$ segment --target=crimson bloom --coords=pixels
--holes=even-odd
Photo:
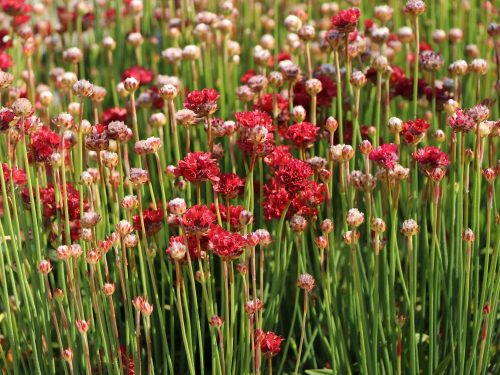
[[[12,177],[13,182],[15,186],[20,186],[25,185],[27,181],[26,172],[23,170],[16,167],[9,169],[7,163],[2,163],[2,168],[4,176],[5,182],[7,185],[10,181],[11,175]]]
[[[265,357],[270,358],[276,356],[280,352],[280,348],[281,344],[284,340],[284,338],[270,331],[266,332],[262,330],[258,329],[255,334],[256,345],[259,345],[262,353]]]
[[[57,133],[53,131],[47,126],[43,126],[31,135],[31,142],[29,146],[30,158],[32,160],[39,163],[44,163],[48,161],[50,157],[57,149],[61,143],[61,137]]]
[[[297,148],[302,149],[309,148],[314,144],[319,128],[313,124],[309,122],[302,122],[300,123],[294,124],[289,127],[284,135],[284,138],[291,141]]]
[[[448,123],[454,132],[460,132],[465,133],[470,132],[474,130],[476,126],[475,120],[467,113],[462,110],[463,109],[458,108],[452,116],[448,117]]]
[[[147,237],[151,236],[155,234],[161,229],[164,216],[163,208],[159,207],[156,209],[146,209],[143,213],[144,226]],[[133,217],[133,221],[134,229],[138,231],[142,231],[142,227],[140,215],[138,214]]]
[[[134,78],[142,84],[140,85],[145,85],[150,83],[153,79],[154,77],[154,73],[152,70],[145,68],[141,66],[134,66],[127,69],[122,73],[121,80],[123,81],[127,78]]]
[[[10,109],[6,108],[2,108],[0,111],[0,131],[7,131],[11,123],[15,118],[15,116],[14,112]]]
[[[426,130],[431,126],[428,122],[423,119],[418,118],[414,120],[409,120],[404,122],[400,134],[403,138],[403,139],[406,144],[415,144],[419,142],[425,134]]]
[[[221,194],[224,198],[228,199],[232,199],[236,197],[240,193],[244,190],[245,184],[245,179],[234,173],[223,173],[219,175],[219,180],[214,183],[214,189],[216,192]]]
[[[442,152],[440,148],[433,146],[428,146],[419,149],[412,154],[413,159],[417,162],[420,168],[424,171],[428,173],[437,168],[442,168],[447,166],[451,163],[446,153]]]
[[[211,158],[211,153],[207,152],[191,152],[184,157],[184,159],[179,161],[177,168],[175,168],[175,173],[176,177],[182,177],[191,182],[198,182],[206,180],[210,180],[214,182],[218,181],[219,179],[220,170],[216,159]]]
[[[398,153],[398,149],[397,145],[390,143],[392,144],[384,144],[372,150],[369,155],[369,159],[375,162],[379,165],[387,169],[393,169],[395,165],[399,159]]]
[[[359,8],[350,8],[346,10],[342,10],[335,15],[331,19],[331,27],[347,34],[355,30],[356,26],[361,14]]]
[[[127,109],[125,108],[117,107],[113,107],[105,110],[102,115],[102,123],[107,126],[110,122],[115,121],[121,121],[126,122],[127,120]]]
[[[191,260],[196,259],[203,258],[203,253],[207,251],[209,245],[207,236],[199,236],[199,249],[198,246],[197,240],[195,235],[187,235],[186,237],[182,236],[174,236],[170,237],[169,242],[169,248],[167,248],[166,253],[170,256],[170,246],[176,242],[184,244],[187,243],[187,248],[189,252],[189,256]],[[187,253],[180,263],[184,263],[188,261]]]
[[[224,260],[227,261],[231,261],[237,258],[242,254],[247,243],[246,239],[238,233],[232,233],[224,229],[217,225],[214,225],[210,230],[208,234],[210,246],[213,252]]]
[[[275,180],[277,184],[281,186],[291,193],[294,193],[300,190],[304,185],[307,180],[313,175],[313,171],[309,164],[293,157],[288,164],[282,165],[276,170],[275,175]]]
[[[187,96],[184,101],[184,107],[193,111],[200,117],[205,117],[216,112],[217,108],[217,101],[221,95],[214,89],[209,89],[205,88],[200,91],[196,90],[190,92]]]
[[[195,205],[187,210],[182,217],[182,224],[185,230],[189,234],[197,234],[199,235],[207,232],[209,228],[216,220],[216,216],[207,206],[203,205]]]
[[[229,219],[230,230],[237,231],[241,229],[242,225],[240,221],[240,215],[243,211],[243,207],[239,205],[229,205],[229,214],[226,205],[219,205],[219,212],[221,217],[221,221],[226,224]],[[216,205],[212,203],[210,206],[210,209],[215,216],[217,213]]]

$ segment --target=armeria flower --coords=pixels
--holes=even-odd
[[[268,220],[277,219],[281,217],[284,211],[287,206],[290,199],[290,195],[285,188],[278,185],[273,178],[268,185],[267,183],[264,187],[264,195],[265,199],[262,203],[264,212],[264,217]],[[287,212],[287,217],[291,217],[291,213],[289,209]]]
[[[275,168],[281,165],[287,164],[293,157],[290,151],[291,147],[287,145],[281,145],[273,148],[273,150],[266,155],[264,159],[264,162],[271,167]]]
[[[369,155],[369,159],[375,162],[379,165],[387,169],[393,169],[399,159],[398,153],[398,149],[397,145],[393,144],[384,144],[372,150]]]
[[[445,167],[449,165],[450,161],[446,153],[442,152],[440,148],[433,146],[427,146],[418,150],[412,154],[413,159],[417,162],[420,168],[424,171],[428,173],[435,169]]]
[[[422,139],[425,134],[426,130],[430,127],[429,123],[423,119],[418,118],[414,120],[409,120],[404,122],[400,134],[403,138],[404,142],[407,144],[414,144],[418,143]]]
[[[272,118],[267,113],[260,110],[252,110],[254,111],[240,112],[236,113],[235,116],[237,123],[240,127],[250,128],[254,128],[257,126],[263,126],[272,131]]]
[[[313,217],[317,215],[317,208],[320,204],[324,202],[326,198],[326,186],[311,180],[307,180],[303,187],[300,191],[296,193],[292,200],[291,208],[291,212],[293,212],[306,217]]]
[[[101,124],[93,125],[90,132],[85,138],[85,146],[90,150],[98,152],[102,151],[107,149],[109,145],[109,139],[106,130],[106,126]]]
[[[127,69],[123,72],[121,77],[121,81],[123,81],[128,78],[134,78],[138,81],[139,81],[141,85],[145,85],[151,83],[154,77],[154,73],[152,70],[145,68],[141,66],[135,66]]]
[[[187,96],[184,101],[184,107],[193,111],[200,117],[205,117],[212,114],[216,112],[217,108],[217,101],[221,95],[214,89],[209,89],[205,88],[200,91],[196,90],[190,92]]]
[[[201,205],[195,205],[186,211],[182,218],[182,224],[184,228],[188,234],[202,234],[208,231],[209,227],[216,221],[216,216],[207,206]]]
[[[347,34],[355,30],[356,26],[361,14],[359,8],[350,8],[346,10],[342,10],[335,15],[331,19],[331,24],[332,28],[339,30],[339,31]]]
[[[175,259],[175,248],[181,244],[185,246],[187,241],[187,251],[189,251],[189,256],[191,260],[198,259],[203,259],[205,255],[209,248],[209,240],[207,236],[199,236],[199,249],[198,246],[197,240],[195,235],[187,235],[187,237],[181,236],[174,236],[170,237],[169,242],[169,246],[166,251],[166,254],[170,256],[173,259]],[[183,258],[175,260],[180,260],[181,263],[185,263],[188,259],[187,254],[185,248],[184,251]]]
[[[264,94],[254,103],[253,108],[255,110],[259,110],[265,112],[272,117],[273,111],[273,94],[268,94]],[[288,100],[279,94],[276,94],[276,102],[278,110],[278,120],[283,119],[284,115],[286,118],[288,107]]]
[[[211,158],[211,153],[207,152],[191,152],[184,157],[184,159],[179,161],[177,168],[175,168],[175,176],[178,177],[182,176],[187,180],[191,182],[198,182],[208,180],[214,181],[215,182],[219,180],[220,170],[216,159]]]
[[[291,141],[297,148],[302,149],[309,148],[314,144],[319,128],[313,124],[308,122],[302,122],[300,123],[294,124],[289,127],[284,135],[284,138]]]
[[[275,356],[280,352],[280,348],[281,344],[284,340],[284,338],[278,335],[271,331],[265,332],[259,329],[255,331],[255,339],[256,345],[260,346],[260,349],[263,355],[267,358],[271,358]]]
[[[214,183],[214,190],[225,198],[230,199],[236,198],[238,194],[242,193],[244,191],[245,183],[245,179],[234,173],[223,173],[219,175],[219,180]]]
[[[2,163],[2,168],[6,185],[9,186],[9,183],[12,175],[12,179],[15,186],[20,186],[25,185],[27,181],[26,172],[23,170],[16,167],[9,169],[7,163]]]
[[[144,226],[147,237],[155,234],[161,229],[164,216],[163,208],[159,207],[156,209],[146,209],[143,213]],[[142,227],[140,215],[138,214],[133,217],[133,221],[134,229],[140,232],[142,231]]]
[[[230,229],[234,231],[239,231],[243,225],[240,220],[240,216],[244,210],[242,206],[238,205],[229,205],[229,214],[226,205],[219,205],[219,211],[222,223],[227,223],[229,218]],[[210,209],[215,216],[217,213],[216,207],[213,203],[210,205]]]
[[[443,66],[444,62],[443,58],[441,54],[433,51],[431,50],[427,50],[420,52],[420,62],[424,70],[434,72],[438,70]]]
[[[476,126],[474,119],[467,113],[462,110],[463,109],[458,108],[452,116],[448,117],[448,123],[454,132],[459,132],[466,133],[474,130]]]
[[[125,108],[117,107],[113,107],[105,110],[102,115],[102,123],[107,126],[110,122],[115,121],[119,121],[126,122],[127,120],[127,109]]]
[[[231,261],[237,258],[242,254],[247,243],[246,239],[238,233],[232,233],[227,231],[219,226],[213,226],[210,230],[208,234],[210,246],[212,250],[216,255],[220,257],[226,261]]]
[[[282,165],[278,167],[275,173],[275,179],[276,183],[284,188],[290,193],[294,193],[300,190],[304,185],[307,180],[313,175],[313,171],[309,164],[293,157],[288,164]]]
[[[59,135],[53,131],[47,126],[43,126],[31,135],[31,142],[29,146],[29,153],[30,159],[36,162],[40,163],[44,163],[48,162],[50,157],[57,149],[61,143],[61,139]]]
[[[0,108],[0,132],[2,132],[8,130],[11,124],[15,118],[15,116],[14,112],[10,109],[6,108],[2,108],[1,110]]]
[[[1,7],[4,12],[10,16],[15,17],[25,15],[30,13],[32,9],[30,5],[25,2],[25,0],[2,0],[0,4]]]

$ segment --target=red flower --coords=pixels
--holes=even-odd
[[[231,233],[216,225],[211,228],[208,234],[209,240],[210,245],[213,252],[220,257],[226,261],[231,261],[237,258],[242,254],[247,243],[246,239],[238,233]]]
[[[6,163],[2,163],[2,167],[4,175],[4,177],[6,185],[10,182],[11,174],[13,181],[14,185],[19,186],[26,184],[27,180],[26,173],[25,171],[16,167],[13,167],[11,171]]]
[[[47,126],[44,126],[31,135],[31,142],[29,146],[30,158],[32,160],[39,163],[44,163],[48,161],[50,157],[57,149],[61,143],[61,139],[59,135],[53,131]]]
[[[429,172],[437,168],[445,167],[449,165],[450,161],[446,153],[442,152],[440,148],[433,146],[427,146],[418,150],[412,154],[413,159],[418,163],[420,168],[426,172]]]
[[[13,111],[7,108],[2,108],[0,111],[0,131],[5,131],[9,129],[11,122],[15,119],[15,115]]]
[[[393,169],[395,165],[399,159],[398,153],[398,149],[397,145],[393,144],[384,144],[372,150],[369,155],[369,159],[375,162],[381,166],[387,169]]]
[[[475,120],[467,113],[462,110],[463,109],[458,108],[454,114],[448,118],[448,123],[454,132],[461,132],[466,133],[474,130],[476,126]]]
[[[9,31],[6,29],[1,29],[0,32],[0,50],[2,50],[3,51],[12,47],[12,39],[9,37],[10,35]]]
[[[102,115],[102,123],[107,126],[110,122],[115,121],[121,121],[126,122],[127,120],[127,108],[115,107],[113,108],[109,108],[104,111]]]
[[[209,89],[205,88],[200,91],[195,90],[190,92],[187,96],[184,101],[184,107],[193,111],[200,117],[205,117],[216,112],[217,108],[217,101],[220,95],[215,89]]]
[[[324,202],[325,198],[326,189],[325,185],[316,183],[315,181],[308,180],[300,191],[293,197],[292,202],[292,209],[291,213],[297,214],[308,217],[315,216],[317,213],[317,208],[320,204]]]
[[[295,193],[301,189],[309,178],[313,175],[313,171],[309,164],[298,159],[292,158],[289,163],[279,166],[275,173],[275,179],[278,185],[286,189],[286,191],[291,193]]]
[[[4,12],[10,16],[14,17],[23,15],[27,15],[31,12],[31,8],[32,9],[30,5],[25,3],[25,0],[3,0],[0,2],[0,6]]]
[[[249,69],[241,76],[240,81],[241,83],[246,84],[250,78],[254,76],[256,73],[257,72],[253,69]]]
[[[402,135],[403,139],[406,144],[415,144],[419,142],[422,138],[427,130],[431,125],[423,119],[418,119],[418,118],[413,121],[409,120],[404,122],[400,135]]]
[[[218,181],[214,182],[214,190],[219,193],[224,197],[228,199],[233,199],[239,194],[244,191],[245,183],[245,179],[244,179],[233,173],[226,173],[228,174],[222,173],[224,174],[220,174]]]
[[[265,198],[262,203],[264,212],[264,216],[266,220],[277,219],[281,217],[290,199],[290,195],[285,188],[279,186],[273,178],[268,185],[267,183],[264,187],[264,194]],[[287,212],[287,217],[291,216],[289,210]]]
[[[164,216],[163,208],[159,207],[156,209],[146,209],[143,213],[144,226],[147,237],[155,234],[161,229]],[[139,214],[133,217],[133,221],[134,229],[140,232],[142,231],[142,228],[140,216]]]
[[[271,116],[273,113],[273,94],[263,94],[257,101],[252,108],[258,110],[265,112]],[[288,100],[279,94],[276,95],[278,110],[279,114],[287,112],[288,108]]]
[[[141,66],[135,66],[125,70],[122,74],[121,79],[123,82],[126,78],[130,78],[132,77],[134,78],[142,84],[140,85],[146,85],[150,83],[153,79],[154,77],[154,73],[152,70],[145,68]]]
[[[243,210],[243,207],[239,205],[236,206],[232,205],[229,208],[229,219],[230,229],[233,231],[239,231],[243,225],[240,223],[240,215]],[[227,207],[224,205],[219,205],[219,211],[222,223],[227,223],[228,219]],[[217,212],[215,204],[211,203],[210,208],[211,211],[215,216]]]
[[[106,126],[102,124],[98,124],[91,127],[91,131],[85,138],[85,146],[90,150],[98,152],[107,149],[109,145],[109,140],[108,135],[106,131]]]
[[[273,130],[272,119],[267,113],[259,110],[255,110],[247,112],[239,112],[235,114],[235,118],[239,126],[246,128],[253,128],[257,126],[265,126],[269,131]]]
[[[8,70],[13,64],[13,60],[11,56],[5,52],[4,51],[0,51],[0,69],[6,71],[4,70]]]
[[[275,147],[272,151],[265,156],[264,161],[266,164],[272,167],[276,167],[287,164],[293,157],[290,152],[290,146],[286,145],[281,145]]]
[[[284,138],[291,141],[296,147],[300,149],[304,149],[312,146],[315,142],[317,133],[319,128],[313,124],[308,122],[302,122],[290,126],[286,131]]]
[[[280,346],[284,339],[284,338],[278,335],[271,331],[265,332],[259,329],[255,333],[255,337],[256,345],[259,345],[263,355],[268,358],[276,356],[280,351]]]
[[[357,8],[350,8],[346,10],[342,10],[336,15],[331,18],[331,23],[332,27],[344,33],[348,33],[353,32],[356,27],[358,21],[360,17],[360,10]]]
[[[189,254],[191,260],[202,258],[202,253],[207,251],[209,245],[207,236],[199,236],[200,246],[199,250],[197,240],[195,235],[187,235],[187,247]],[[170,237],[169,242],[170,246],[174,243],[177,242],[184,244],[186,243],[184,236],[174,236]],[[187,262],[187,254],[181,262]],[[170,247],[166,251],[167,254],[170,254]]]
[[[216,217],[208,207],[203,205],[195,205],[187,210],[182,217],[182,224],[184,228],[188,234],[202,234],[208,231],[209,227],[216,221]]]
[[[211,158],[211,153],[207,152],[191,152],[184,157],[184,159],[179,161],[177,168],[175,168],[175,175],[178,177],[182,176],[187,180],[191,182],[198,182],[206,180],[218,181],[219,179],[220,170],[216,159]]]

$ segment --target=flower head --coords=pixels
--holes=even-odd
[[[216,112],[217,108],[217,101],[220,95],[215,89],[209,89],[205,88],[200,91],[194,90],[189,93],[184,101],[185,108],[194,111],[199,117],[203,117],[207,116]]]
[[[369,159],[375,162],[382,167],[388,169],[393,169],[399,159],[398,153],[398,149],[397,145],[393,144],[384,144],[372,150],[369,154]]]
[[[203,205],[195,205],[188,209],[185,213],[182,218],[182,224],[187,233],[192,234],[202,234],[208,231],[209,227],[216,221],[216,217],[208,207]]]
[[[219,226],[213,226],[210,230],[208,234],[210,246],[213,252],[220,257],[227,261],[231,261],[237,258],[242,254],[247,243],[246,239],[238,233],[232,233],[225,230]]]
[[[184,159],[179,161],[177,168],[175,170],[175,175],[178,177],[182,176],[187,180],[191,182],[198,182],[206,180],[218,181],[220,172],[217,161],[216,159],[211,158],[211,153],[207,152],[193,152],[186,155]]]
[[[339,30],[339,31],[347,34],[355,30],[356,26],[361,14],[359,8],[350,8],[346,10],[342,10],[332,17],[331,24],[332,28]]]

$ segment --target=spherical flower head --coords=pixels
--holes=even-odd
[[[296,214],[295,213],[290,220],[290,228],[295,232],[300,233],[304,231],[307,226],[307,221],[303,216]]]
[[[449,125],[455,133],[461,132],[462,133],[467,133],[472,131],[476,128],[476,123],[473,117],[466,112],[459,108],[457,108],[454,114],[448,117],[448,123]]]
[[[218,226],[213,226],[210,230],[208,234],[210,246],[215,255],[219,256],[226,261],[231,261],[237,258],[242,254],[247,243],[246,239],[238,233],[233,233],[229,232],[222,228]]]
[[[408,0],[404,8],[404,12],[415,17],[420,15],[424,13],[426,9],[426,4],[421,0]]]
[[[370,227],[373,232],[380,233],[385,232],[386,228],[386,225],[383,219],[379,218],[376,218],[372,219]]]
[[[122,237],[123,237],[132,232],[133,231],[133,227],[131,223],[127,220],[122,220],[116,224],[115,228],[117,233]]]
[[[475,241],[475,235],[471,228],[466,228],[463,233],[462,238],[464,242],[471,243]]]
[[[297,287],[304,290],[306,293],[310,293],[315,286],[315,280],[313,276],[307,273],[304,273],[299,276],[296,283]]]
[[[434,72],[438,70],[444,65],[444,61],[442,55],[439,53],[435,52],[431,50],[425,50],[420,53],[420,62],[422,66],[423,69],[430,72]]]
[[[332,28],[339,30],[339,31],[347,34],[354,31],[361,14],[359,8],[350,8],[346,10],[342,10],[332,17],[331,24]]]
[[[11,106],[11,109],[15,116],[22,117],[26,117],[32,114],[33,112],[33,108],[31,103],[28,99],[24,98],[19,98],[14,101]]]
[[[292,158],[289,162],[285,164],[278,167],[275,173],[275,177],[274,179],[277,184],[285,189],[288,193],[294,193],[300,190],[304,185],[309,178],[313,175],[313,171],[309,164],[298,159]]]
[[[224,319],[218,315],[213,315],[210,320],[208,324],[214,327],[219,328],[223,325],[224,321]]]
[[[192,234],[202,234],[207,232],[209,228],[215,221],[216,217],[208,207],[203,205],[195,205],[186,211],[182,218],[182,224],[187,233]]]
[[[152,82],[154,77],[154,73],[152,70],[145,68],[141,66],[134,66],[127,69],[122,73],[121,78],[123,82],[128,78],[133,78],[138,81],[139,85],[146,85]]]
[[[346,221],[349,227],[353,228],[358,227],[363,223],[364,219],[364,214],[361,212],[356,208],[351,208],[346,215]]]
[[[263,309],[264,305],[264,303],[259,299],[254,299],[246,302],[244,308],[246,313],[250,315],[252,315],[258,312]]]
[[[81,98],[88,97],[89,97],[93,94],[94,88],[93,90],[93,86],[89,81],[85,80],[80,80],[75,83],[74,82],[73,88],[72,88],[75,95]]]
[[[354,231],[348,230],[350,231],[346,231],[343,235],[343,240],[346,245],[355,245],[358,241],[360,236],[360,232],[358,231]]]
[[[383,168],[388,169],[393,169],[396,164],[399,160],[398,149],[397,145],[393,144],[384,144],[372,150],[369,155],[369,159],[373,161]]]
[[[205,88],[200,91],[195,90],[190,92],[187,96],[184,101],[184,107],[193,111],[200,117],[205,117],[214,113],[217,111],[217,101],[221,95],[214,89],[209,89]]]
[[[136,311],[141,311],[143,305],[146,300],[143,296],[136,296],[132,301],[132,303]]]
[[[104,295],[108,296],[112,296],[116,289],[116,285],[113,283],[104,283],[103,288],[102,286],[102,291]]]
[[[135,209],[139,207],[139,204],[138,197],[134,195],[126,195],[122,200],[121,204],[123,208],[130,211]]]
[[[416,118],[418,119],[405,121],[402,125],[402,128],[400,134],[402,136],[405,143],[408,144],[414,145],[420,142],[424,136],[426,131],[430,126],[428,122],[423,119]]]
[[[365,74],[363,72],[356,70],[351,74],[351,78],[350,81],[354,88],[360,88],[362,87],[367,83],[367,79]]]
[[[72,362],[73,358],[74,358],[74,354],[71,348],[67,348],[61,351],[61,357],[62,357],[64,361],[68,362]]]
[[[178,111],[177,111],[175,115],[177,123],[184,126],[189,126],[195,124],[197,119],[196,117],[196,113],[193,111],[189,109],[182,109]]]
[[[275,356],[280,352],[280,348],[281,344],[284,340],[284,338],[278,335],[273,332],[265,332],[261,330],[257,330],[255,333],[255,337],[256,345],[259,345],[263,356],[267,358],[271,358]]]
[[[325,219],[321,222],[320,227],[321,231],[325,234],[328,234],[332,232],[334,228],[333,223],[331,219]]]
[[[70,250],[69,246],[65,245],[61,245],[56,249],[56,253],[58,260],[67,260],[72,257],[70,256],[72,255]]]
[[[175,261],[183,261],[186,255],[187,251],[185,244],[182,242],[176,241],[172,241],[171,240],[170,245],[166,251],[167,254],[169,254],[170,258]]]
[[[492,168],[486,168],[481,171],[483,175],[489,184],[492,184],[496,178],[500,171],[500,168],[499,170]]]
[[[263,246],[267,246],[270,245],[272,238],[271,239],[271,235],[268,230],[262,229],[258,229],[253,233],[258,237],[259,241],[259,244]]]
[[[134,77],[127,77],[123,82],[124,87],[129,93],[133,93],[134,92],[139,88],[140,82]]]
[[[159,207],[156,209],[146,209],[143,213],[144,229],[146,233],[146,236],[151,236],[157,233],[161,229],[164,218],[164,213],[163,208]],[[138,231],[142,231],[142,226],[141,219],[140,215],[134,215],[133,220],[134,228]]]
[[[186,155],[183,160],[180,160],[175,171],[176,178],[181,176],[191,182],[198,182],[207,180],[218,181],[219,179],[220,170],[216,159],[211,158],[211,153],[207,152],[193,152]]]
[[[467,110],[467,115],[471,117],[476,123],[479,123],[484,121],[488,119],[490,115],[490,111],[488,107],[484,105],[480,104],[477,105]]]
[[[187,207],[186,203],[184,199],[179,197],[171,200],[170,200],[168,204],[169,212],[176,215],[182,215],[186,212],[187,208]]]
[[[302,122],[289,126],[285,134],[284,133],[284,138],[291,141],[297,148],[302,149],[309,148],[314,144],[319,128],[313,124],[308,122]]]
[[[219,175],[219,180],[214,183],[214,190],[225,198],[230,199],[236,198],[244,189],[245,185],[245,180],[238,175],[233,173],[223,173]]]
[[[138,242],[138,238],[135,234],[131,233],[129,234],[128,234],[124,237],[123,242],[126,248],[134,248],[137,246]]]
[[[50,261],[45,259],[40,261],[38,266],[38,270],[41,274],[46,275],[52,270],[52,267]]]
[[[129,174],[129,180],[133,187],[137,188],[145,184],[149,181],[149,173],[147,170],[140,168],[131,168]]]
[[[321,249],[324,249],[328,247],[328,238],[325,236],[319,236],[314,239],[314,243]]]
[[[412,154],[413,159],[417,162],[419,166],[423,171],[428,173],[434,169],[446,167],[450,164],[450,161],[447,154],[441,151],[438,147],[432,146],[427,146],[418,150]]]
[[[416,236],[419,232],[419,226],[415,220],[411,219],[408,219],[403,222],[401,229],[401,233],[406,237]]]
[[[154,307],[153,304],[149,303],[148,301],[144,301],[141,307],[141,314],[144,316],[149,317],[153,312]]]
[[[76,320],[75,324],[78,330],[81,334],[86,334],[86,333],[90,327],[90,323],[85,320]]]

